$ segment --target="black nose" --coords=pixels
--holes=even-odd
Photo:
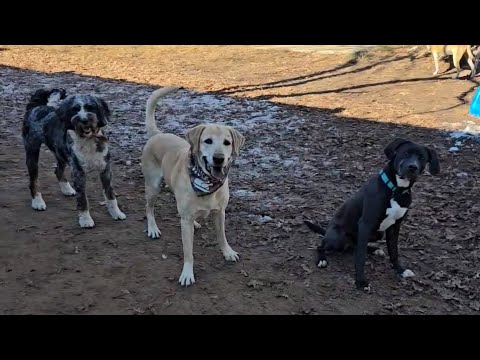
[[[215,165],[222,165],[224,161],[224,157],[222,156],[213,156],[213,161]]]
[[[85,124],[89,122],[90,118],[88,117],[83,117],[82,115],[82,117],[77,114],[78,115],[76,115],[72,117],[72,121],[75,120],[81,123]]]
[[[408,167],[409,171],[414,172],[418,170],[418,166],[414,164],[410,164]]]

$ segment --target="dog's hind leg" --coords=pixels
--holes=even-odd
[[[159,193],[162,179],[162,175],[157,174],[153,175],[153,174],[144,173],[145,179],[145,190],[146,206],[147,228],[147,233],[150,238],[158,238],[161,236],[161,232],[156,223],[154,213],[155,204]]]
[[[456,72],[452,77],[452,79],[458,79],[460,74],[460,63],[461,57],[459,57],[457,53],[453,52],[453,63],[456,70]]]
[[[328,254],[334,251],[341,251],[341,250],[336,241],[330,237],[332,233],[328,232],[327,232],[325,236],[325,237],[320,240],[320,244],[317,248],[317,267],[319,268],[323,268],[327,267],[328,264],[327,259],[327,254]]]
[[[323,241],[317,248],[317,267],[320,268],[324,268],[328,265],[327,264],[326,252]]]
[[[38,181],[38,166],[40,150],[41,146],[41,142],[37,141],[32,141],[29,139],[25,139],[26,163],[29,175],[29,186],[32,200],[31,205],[33,209],[41,211],[42,210],[46,210],[46,205],[39,190]]]
[[[471,76],[470,74],[471,79],[474,79],[476,74],[476,68],[473,61],[474,59],[474,57],[470,49],[467,52],[467,61],[471,69]]]
[[[348,235],[342,232],[329,228],[326,232],[324,237],[320,240],[320,244],[317,248],[317,268],[325,268],[327,265],[327,254],[334,252],[345,252],[351,246],[351,241]]]
[[[239,260],[239,256],[237,252],[232,249],[228,243],[225,234],[225,209],[212,211],[213,216],[216,230],[216,234],[217,240],[220,246],[220,248],[226,260],[236,262]]]
[[[65,173],[65,169],[67,164],[67,160],[59,155],[56,155],[57,160],[57,164],[55,170],[55,174],[59,183],[59,186],[62,193],[66,196],[72,196],[77,195],[75,191],[67,180],[64,173]]]

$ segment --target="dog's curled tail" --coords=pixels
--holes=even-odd
[[[27,111],[28,111],[36,107],[43,106],[55,106],[55,107],[59,105],[59,101],[65,99],[66,95],[66,90],[59,88],[55,88],[50,90],[44,89],[39,89],[32,94],[27,105]]]
[[[181,89],[180,87],[175,87],[165,87],[157,90],[153,92],[147,101],[146,110],[146,126],[147,134],[149,138],[157,134],[161,133],[156,124],[155,117],[155,110],[157,103],[159,99],[174,91]]]
[[[313,231],[322,235],[325,235],[326,232],[325,229],[324,229],[318,225],[311,222],[307,220],[305,220],[304,223]]]

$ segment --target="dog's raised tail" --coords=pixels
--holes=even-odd
[[[318,225],[311,222],[307,220],[305,220],[304,223],[313,231],[322,235],[325,235],[326,232],[325,229],[324,229]]]
[[[46,89],[39,89],[32,94],[27,105],[27,111],[31,110],[36,107],[43,106],[47,106],[58,107],[61,100],[65,99],[66,95],[66,90],[59,88],[55,88],[50,90]]]
[[[147,134],[149,138],[157,134],[161,133],[156,124],[155,117],[155,109],[158,101],[161,98],[172,92],[180,89],[180,87],[175,87],[165,87],[157,90],[153,92],[147,101],[146,110],[146,126]]]

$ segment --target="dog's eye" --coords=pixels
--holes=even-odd
[[[84,105],[84,107],[85,111],[90,112],[94,110],[94,107],[91,105]]]
[[[207,144],[212,144],[213,143],[212,139],[206,139],[204,142]]]
[[[230,146],[231,144],[231,142],[227,140],[225,140],[224,143],[225,146]]]
[[[80,111],[80,105],[74,105],[72,109],[76,112]]]

